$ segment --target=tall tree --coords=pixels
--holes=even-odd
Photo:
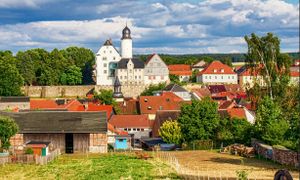
[[[270,33],[269,32],[266,36],[260,37],[253,33],[251,36],[245,36],[245,39],[248,45],[248,52],[246,56],[246,61],[249,66],[260,73],[267,85],[268,92],[272,100],[274,96],[274,89],[278,88],[278,84],[281,84],[280,80],[285,80],[286,78],[281,77],[286,77],[289,73],[289,68],[291,60],[288,56],[280,54],[280,42],[279,38]]]
[[[179,123],[181,128],[184,140],[188,142],[195,140],[214,139],[215,139],[217,130],[220,120],[220,118],[218,112],[218,105],[210,99],[205,97],[202,101],[197,101],[193,100],[191,104],[186,104],[182,105],[180,115],[178,119],[178,123]]]
[[[6,57],[0,57],[0,96],[16,96],[21,95],[21,85],[22,87],[24,82],[22,76],[20,75],[18,70],[15,65],[7,60],[3,59]]]
[[[71,65],[73,66],[68,67],[65,73],[62,73],[61,77],[60,78],[61,84],[66,85],[77,85],[82,83],[82,73],[80,68],[75,66],[76,65]]]
[[[100,89],[98,93],[96,92],[94,93],[94,97],[99,100],[102,104],[109,105],[115,105],[116,103],[116,102],[113,97],[113,92],[112,90]]]
[[[0,150],[3,149],[7,150],[10,146],[10,141],[9,141],[11,137],[15,135],[18,131],[18,126],[12,118],[4,116],[0,116]]]

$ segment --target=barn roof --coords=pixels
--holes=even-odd
[[[12,117],[15,120],[19,127],[19,133],[25,133],[23,134],[30,133],[107,133],[107,120],[105,111],[101,112],[78,112],[56,111],[28,111],[26,112],[16,112],[18,113],[10,112],[0,112],[0,115],[4,115]]]

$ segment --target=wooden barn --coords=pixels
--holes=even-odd
[[[14,118],[19,127],[19,131],[18,134],[11,138],[11,143],[15,149],[22,149],[26,143],[32,141],[51,142],[53,149],[59,148],[63,152],[67,153],[80,152],[90,152],[103,153],[107,152],[107,125],[106,112],[79,112],[57,111],[28,111],[26,112],[1,112],[0,115],[5,115]]]

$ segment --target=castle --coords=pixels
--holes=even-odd
[[[96,77],[96,84],[98,85],[113,86],[116,79],[116,76],[121,85],[144,85],[164,83],[164,82],[169,83],[169,71],[167,66],[157,54],[154,54],[149,57],[146,62],[144,62],[138,59],[133,57],[132,42],[131,33],[130,29],[126,26],[122,32],[120,54],[113,44],[111,39],[105,41],[103,45],[98,51],[96,55],[96,69],[95,73]]]

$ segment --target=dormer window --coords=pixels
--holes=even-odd
[[[213,72],[217,72],[217,69],[214,69]]]
[[[221,69],[221,72],[224,73],[224,69]]]
[[[152,107],[150,106],[147,107],[148,110],[152,110]]]
[[[144,102],[148,102],[148,99],[146,98],[145,97]]]

